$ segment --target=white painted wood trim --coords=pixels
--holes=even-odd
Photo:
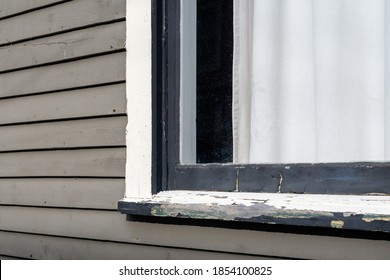
[[[126,171],[126,197],[151,197],[152,191],[151,192],[152,144],[152,96],[151,92],[152,88],[151,69],[152,65],[151,50],[152,39],[151,8],[151,1],[139,0],[128,0],[126,9],[127,15],[126,52],[126,85],[127,107],[128,121],[126,133],[127,154]]]

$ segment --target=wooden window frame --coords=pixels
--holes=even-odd
[[[180,0],[136,0],[127,4],[127,87],[128,109],[126,184],[125,198],[118,203],[119,211],[133,217],[175,218],[176,222],[184,219],[217,221],[233,223],[242,222],[263,225],[275,224],[284,226],[330,228],[366,232],[390,233],[390,198],[389,194],[390,172],[390,163],[288,164],[254,165],[206,164],[180,165],[179,160],[180,68]]]

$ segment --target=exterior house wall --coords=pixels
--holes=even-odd
[[[390,242],[386,241],[216,228],[145,223],[126,221],[126,216],[117,213],[117,203],[125,194],[126,128],[127,121],[126,102],[126,54],[125,45],[126,37],[126,0],[80,0],[64,1],[44,0],[0,1],[0,259],[24,258],[29,259],[251,259],[278,258],[390,258]],[[149,0],[128,0],[127,5],[150,7]],[[127,137],[137,137],[136,131],[128,131]],[[142,20],[145,15],[141,13],[131,21]],[[128,155],[127,162],[133,159]],[[135,41],[139,38],[127,38]]]

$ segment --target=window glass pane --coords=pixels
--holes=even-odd
[[[232,162],[232,70],[233,26],[232,22],[233,14],[233,1],[219,0],[197,0],[197,49],[196,94],[197,98],[196,103],[196,148],[197,163],[224,162]]]

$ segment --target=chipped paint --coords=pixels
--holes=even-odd
[[[235,192],[238,192],[239,190],[239,171],[241,170],[237,169],[236,179],[235,184]]]
[[[369,223],[372,222],[377,221],[390,222],[390,216],[378,217],[373,216],[369,216],[367,217],[363,217],[362,220]]]
[[[289,212],[291,213],[280,214],[276,214],[272,216],[273,218],[278,219],[302,219],[315,218],[319,216],[318,213],[311,213],[293,212]]]
[[[355,229],[360,230],[390,232],[390,197],[358,196],[310,195],[277,194],[261,193],[218,192],[173,191],[161,192],[150,199],[125,199],[120,207],[121,212],[130,214],[163,217],[198,219],[228,221],[237,221],[257,223],[325,227],[341,229]]]
[[[154,216],[168,216],[166,212],[162,207],[158,206],[154,206],[151,210],[151,215]]]
[[[281,193],[282,184],[283,180],[283,176],[282,173],[279,173],[279,180],[277,193]]]
[[[340,220],[332,220],[330,224],[332,228],[336,228],[340,229],[344,227],[344,221]]]

